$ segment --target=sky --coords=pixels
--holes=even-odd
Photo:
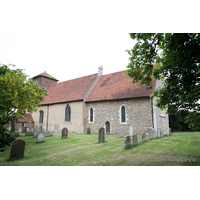
[[[98,67],[103,65],[103,74],[113,73],[119,71],[126,70],[129,60],[129,55],[125,50],[133,48],[135,42],[130,37],[128,33],[112,33],[106,32],[98,33],[90,32],[78,33],[74,32],[60,33],[50,33],[40,33],[36,34],[28,33],[0,33],[0,62],[3,64],[14,64],[17,68],[24,69],[24,73],[32,77],[44,72],[45,71],[60,81],[64,81],[96,73],[98,72]]]

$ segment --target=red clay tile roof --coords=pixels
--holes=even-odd
[[[33,123],[34,121],[31,114],[30,113],[26,113],[25,119],[18,118],[17,124],[18,123],[28,123],[30,119]]]
[[[41,76],[54,80],[59,81],[50,75],[46,72],[46,71],[34,77],[32,77],[33,79]]]
[[[133,84],[131,78],[125,76],[126,69],[125,71],[122,71],[106,75],[101,76],[100,80],[98,82],[88,97],[86,101],[87,102],[94,101],[109,100],[122,99],[131,98],[142,97],[146,97],[150,96],[154,88],[155,88],[156,80],[152,80],[152,87],[153,89],[146,90],[146,86],[145,85],[141,86],[137,83]]]
[[[83,100],[85,96],[93,84],[97,77],[97,74],[93,74],[93,75],[86,76],[79,78],[58,83],[53,84],[48,87],[48,96],[45,96],[45,102],[42,102],[41,105],[51,104],[58,103],[74,101]]]

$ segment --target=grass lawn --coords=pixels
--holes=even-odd
[[[20,138],[26,142],[25,149],[24,158],[20,159],[9,159],[10,147],[7,147],[3,153],[0,152],[0,166],[200,166],[200,132],[181,132],[179,133],[174,133],[170,136],[148,140],[146,142],[142,142],[141,136],[138,136],[138,145],[128,149],[124,149],[124,137],[120,139],[119,135],[105,135],[105,143],[98,143],[98,134],[86,134],[68,133],[68,139],[61,139],[61,133],[53,133],[53,137],[45,137],[45,143],[36,143],[36,139],[31,136],[26,136],[20,132]]]

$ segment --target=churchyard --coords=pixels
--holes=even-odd
[[[148,136],[137,136],[137,140],[134,146],[133,139],[136,136],[130,136],[129,141],[131,144],[129,148],[125,148],[125,136],[121,137],[118,135],[105,134],[105,142],[99,141],[99,134],[89,134],[67,133],[67,137],[62,138],[62,133],[58,132],[49,137],[45,137],[43,142],[37,142],[38,138],[31,136],[26,136],[25,133],[19,132],[20,136],[16,138],[25,141],[24,157],[20,159],[10,158],[11,147],[6,147],[5,151],[0,153],[0,166],[200,166],[200,150],[199,146],[200,142],[200,132],[186,132],[174,133],[168,136],[158,137],[150,139]],[[40,137],[43,139],[42,134]]]

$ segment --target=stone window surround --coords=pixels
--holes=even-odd
[[[95,114],[94,110],[95,111],[93,107],[92,106],[89,110],[89,114],[88,117],[89,115],[88,120],[90,124],[94,123],[95,119]],[[93,122],[90,121],[90,111],[92,107],[93,110]]]
[[[72,114],[71,107],[68,103],[65,109],[65,119],[64,117],[66,123],[67,122],[71,122],[72,120],[71,121],[72,117]],[[69,105],[70,111],[70,121],[66,121],[66,110]]]
[[[40,109],[39,112],[39,124],[44,124],[44,121],[45,113],[43,109]],[[40,123],[40,114],[42,110],[43,114],[43,123]]]
[[[120,107],[119,114],[119,118],[120,124],[127,124],[128,119],[127,116],[127,108],[123,103]],[[121,114],[122,116],[121,109],[123,105],[125,108],[125,122],[122,122],[121,119]]]

